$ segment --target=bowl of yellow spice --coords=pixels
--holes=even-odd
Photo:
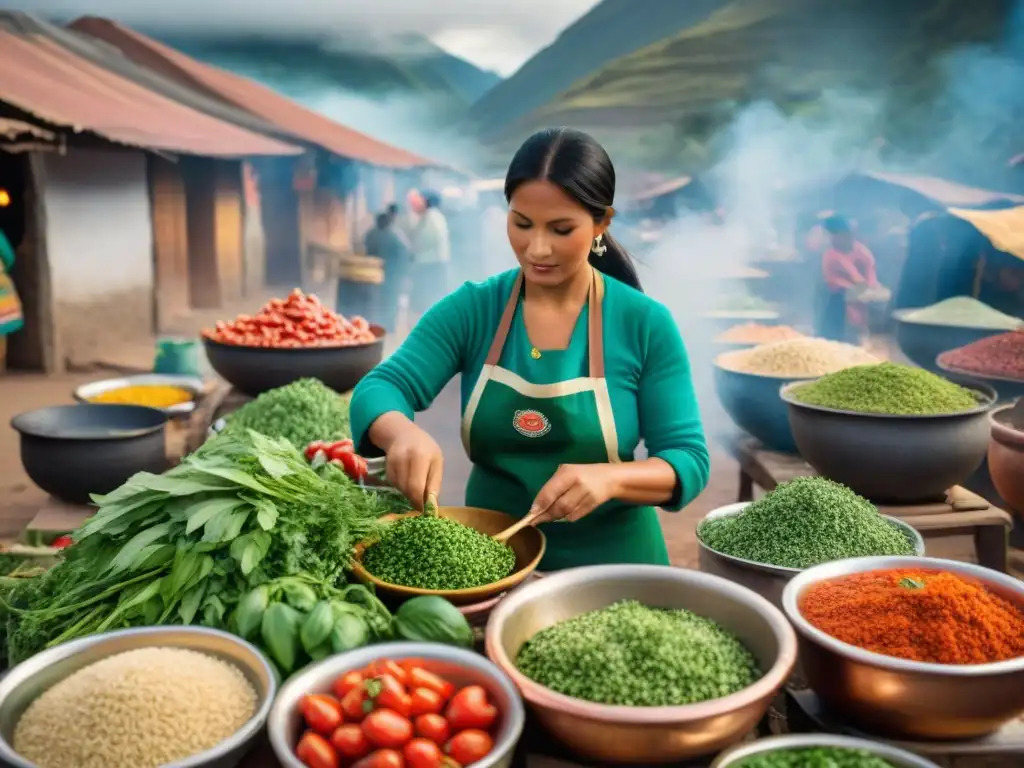
[[[79,387],[72,393],[75,399],[84,403],[130,405],[143,406],[164,411],[169,416],[189,414],[193,411],[204,390],[204,381],[198,377],[183,375],[155,374],[140,374],[92,382]]]

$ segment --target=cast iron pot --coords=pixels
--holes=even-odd
[[[793,390],[809,382],[798,382],[781,387],[780,396],[787,403],[793,435],[801,456],[821,474],[845,485],[874,502],[913,503],[942,499],[946,490],[963,482],[981,465],[988,447],[990,427],[987,415],[997,397],[992,388],[976,382],[956,381],[975,392],[979,402],[977,408],[961,413],[920,416],[900,416],[860,413],[804,404],[793,398]]]
[[[167,415],[159,409],[131,405],[109,404],[79,404],[55,406],[19,414],[12,419],[11,425],[20,435],[20,451],[23,467],[28,475],[42,490],[66,502],[80,504],[90,503],[90,494],[106,494],[119,487],[136,472],[145,471],[159,474],[167,468],[165,428]]]
[[[357,346],[271,349],[223,344],[204,337],[203,342],[210,365],[220,376],[244,394],[254,397],[266,391],[287,385],[304,378],[316,378],[337,392],[342,393],[352,390],[360,380],[382,360],[385,330],[378,326],[370,326],[377,338],[374,342]]]
[[[893,312],[892,316],[896,323],[896,341],[903,354],[917,365],[933,372],[938,372],[936,358],[943,352],[961,347],[990,336],[1005,333],[1006,329],[987,329],[934,325],[907,321],[902,318],[917,309],[910,308]]]

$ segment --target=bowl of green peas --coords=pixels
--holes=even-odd
[[[829,766],[833,768],[939,768],[936,764],[918,755],[890,745],[852,737],[829,734],[801,734],[769,737],[737,746],[720,754],[712,764],[711,768],[805,768],[809,766]]]

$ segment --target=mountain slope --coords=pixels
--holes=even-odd
[[[562,32],[552,44],[535,55],[514,74],[494,87],[472,106],[467,123],[482,136],[500,133],[510,124],[544,106],[574,83],[596,71],[609,62],[644,47],[702,19],[726,0],[604,0]]]

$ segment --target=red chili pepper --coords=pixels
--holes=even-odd
[[[50,545],[52,548],[61,549],[68,547],[73,543],[72,537],[68,535],[61,535],[53,540]]]

